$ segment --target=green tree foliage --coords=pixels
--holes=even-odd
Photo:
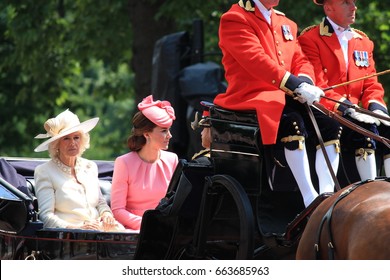
[[[82,121],[90,117],[99,116],[101,120],[97,128],[92,131],[92,147],[85,156],[96,159],[111,159],[126,151],[125,143],[130,129],[129,125],[136,101],[149,94],[148,88],[151,78],[150,68],[141,66],[152,63],[150,40],[139,40],[143,37],[158,38],[164,31],[161,27],[166,27],[166,34],[184,30],[192,32],[193,19],[201,19],[204,24],[204,39],[205,59],[220,62],[220,51],[218,47],[218,32],[219,18],[236,0],[197,1],[183,0],[118,0],[114,1],[88,0],[37,0],[33,1],[11,0],[1,0],[0,8],[0,156],[48,156],[44,154],[35,154],[32,149],[40,142],[32,138],[43,131],[42,123],[49,118],[68,108],[77,113]],[[389,31],[390,1],[358,0],[357,22],[353,27],[363,30],[376,43],[375,56],[378,72],[387,69],[390,61],[389,47],[390,39]],[[319,23],[323,16],[322,8],[314,4],[309,0],[281,1],[277,8],[298,23],[301,30],[310,25]],[[390,90],[390,76],[380,76],[380,80],[384,85],[386,90]],[[156,12],[153,18],[143,15],[144,10]],[[142,87],[136,85],[142,83]]]
[[[390,33],[389,35],[390,27],[390,1],[378,1],[360,0],[358,3],[357,20],[355,27],[365,32],[373,41],[375,45],[374,56],[376,63],[377,72],[386,70],[390,68]],[[385,91],[390,93],[390,75],[379,76],[378,78],[385,87]],[[386,99],[389,103],[389,94],[386,94]]]
[[[93,142],[98,142],[99,149],[94,150],[96,157],[112,157],[116,151],[124,149],[119,139],[125,139],[128,123],[122,122],[133,110],[133,77],[129,65],[131,57],[131,40],[132,36],[125,1],[96,1],[88,0],[64,1],[60,0],[14,1],[3,0],[0,4],[0,104],[2,108],[0,112],[0,155],[5,156],[48,156],[34,154],[32,150],[39,142],[32,138],[43,130],[42,122],[68,108],[78,114],[81,120],[95,116],[104,116],[94,133]]]

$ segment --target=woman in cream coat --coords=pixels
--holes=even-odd
[[[99,119],[94,118],[81,123],[76,115],[67,110],[57,116],[46,121],[44,127],[47,133],[39,135],[35,138],[50,138],[35,148],[36,152],[48,150],[51,158],[48,162],[36,167],[34,176],[35,180],[35,190],[39,205],[39,216],[45,227],[74,228],[93,230],[115,231],[124,229],[124,227],[116,221],[100,190],[98,176],[98,169],[96,163],[81,157],[82,153],[89,147],[89,131],[95,127]]]

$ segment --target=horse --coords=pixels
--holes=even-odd
[[[375,180],[369,180],[355,183],[341,189],[325,200],[314,210],[309,219],[300,239],[296,253],[296,259],[300,260],[321,259],[350,260],[381,260],[390,259],[390,185],[389,178],[378,178]]]

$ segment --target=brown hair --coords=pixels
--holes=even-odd
[[[129,149],[132,151],[139,151],[146,143],[146,139],[143,134],[147,132],[151,132],[157,125],[155,124],[146,117],[144,116],[142,112],[138,111],[134,116],[132,120],[133,127],[130,135],[127,140],[127,144]]]

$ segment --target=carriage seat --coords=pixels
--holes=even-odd
[[[34,171],[36,167],[41,164],[48,159],[37,159],[15,158],[2,158],[0,162],[5,162],[16,170],[18,176],[24,178],[26,181],[27,192],[22,190],[24,192],[28,195],[35,199],[35,190]],[[99,172],[99,183],[102,194],[110,207],[111,200],[111,182],[113,171],[114,162],[109,161],[94,161],[97,163]]]
[[[262,146],[260,138],[260,130],[258,125],[257,116],[255,111],[234,111],[215,106],[209,108],[210,114],[211,132],[212,140],[210,152],[215,169],[215,174],[226,174],[231,176],[241,183],[248,194],[256,194],[260,192],[260,182],[263,157]]]
[[[28,236],[33,235],[39,230],[43,228],[43,224],[38,218],[39,202],[35,195],[35,187],[34,172],[36,167],[49,159],[13,158],[1,158],[0,161],[0,191],[1,197],[0,201],[2,206],[0,210],[0,231],[6,231],[10,233],[21,234]],[[102,194],[110,207],[111,200],[111,181],[114,163],[107,161],[94,161],[98,164],[99,178],[99,183]]]
[[[100,179],[99,180],[100,189],[102,193],[102,194],[106,201],[109,206],[110,206],[111,198],[111,181]],[[30,194],[32,194],[35,198],[35,182],[33,178],[26,178],[27,186],[28,189]]]
[[[211,148],[215,150],[221,150],[245,153],[251,153],[254,155],[261,155],[261,146],[262,146],[259,126],[256,111],[233,111],[216,106],[210,107],[210,119],[212,130],[212,143]]]
[[[229,121],[229,122],[233,122],[244,123],[248,125],[254,125],[258,126],[258,124],[257,115],[255,110],[246,110],[238,111],[226,109],[218,106],[214,105],[212,109],[212,118]]]

